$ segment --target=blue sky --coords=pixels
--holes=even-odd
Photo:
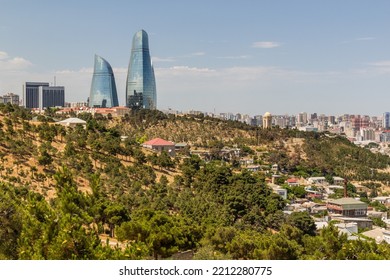
[[[120,103],[125,104],[125,82],[133,34],[142,28],[147,31],[156,75],[158,102],[158,109],[194,110],[256,114],[264,114],[267,110],[274,114],[297,113],[301,111],[334,114],[348,113],[378,115],[390,110],[390,1],[336,0],[319,1],[313,0],[257,0],[223,1],[219,0],[175,1],[142,1],[120,0],[103,1],[73,0],[62,1],[50,0],[0,0],[0,95],[7,92],[22,93],[22,84],[26,81],[52,81],[56,75],[57,84],[66,86],[66,101],[83,101],[87,99],[91,82],[94,54],[98,54],[106,59],[114,69]]]

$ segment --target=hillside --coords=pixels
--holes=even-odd
[[[265,181],[272,175],[267,172],[272,164],[277,163],[285,175],[307,176],[324,175],[346,176],[350,180],[386,182],[390,174],[384,171],[390,164],[389,158],[354,146],[344,139],[337,137],[331,139],[324,134],[305,133],[293,130],[270,129],[264,130],[236,122],[228,122],[201,116],[167,116],[157,111],[139,111],[120,119],[107,119],[101,116],[80,115],[87,123],[86,127],[66,128],[51,122],[52,118],[62,118],[50,110],[47,116],[39,116],[35,122],[32,113],[18,107],[0,105],[0,214],[0,240],[8,240],[0,245],[0,259],[133,259],[168,258],[177,252],[192,250],[198,259],[317,259],[390,258],[390,246],[368,242],[364,246],[340,236],[334,226],[317,234],[312,218],[306,213],[297,213],[285,218],[282,211],[287,202],[267,188]],[[172,141],[189,143],[191,148],[173,158],[164,153],[158,154],[140,147],[140,142],[159,136]],[[240,158],[250,158],[262,167],[264,172],[249,172],[239,164]],[[240,156],[227,157],[221,151],[228,148],[240,148]],[[206,160],[190,154],[195,150],[207,151]],[[317,252],[318,243],[328,249]],[[354,252],[340,249],[346,246],[353,248]],[[127,141],[120,141],[123,135],[128,136]],[[117,239],[120,243],[118,247],[114,246]]]

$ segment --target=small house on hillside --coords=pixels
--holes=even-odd
[[[180,143],[176,143],[175,146],[175,151],[178,152],[189,151],[189,145],[186,143],[182,142]]]
[[[325,177],[311,177],[307,179],[307,181],[309,184],[322,185],[326,184],[327,182]]]
[[[334,185],[335,185],[343,186],[344,184],[344,180],[345,182],[344,178],[338,177],[333,177],[333,181]]]
[[[299,185],[299,181],[298,178],[290,178],[286,180],[286,182],[288,185],[289,186],[297,186]]]
[[[174,156],[175,154],[175,143],[159,138],[155,138],[155,139],[150,140],[142,144],[143,147],[146,148],[159,152],[166,151],[170,156]]]

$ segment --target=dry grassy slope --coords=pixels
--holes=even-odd
[[[43,166],[39,165],[37,160],[37,156],[32,156],[25,159],[27,160],[18,162],[18,158],[6,148],[0,146],[0,153],[4,154],[3,163],[2,162],[3,169],[0,173],[0,179],[3,181],[10,182],[16,185],[29,187],[32,190],[45,196],[47,200],[55,196],[55,189],[54,187],[55,181],[49,172],[45,171]],[[54,160],[50,169],[54,171],[62,166],[61,155],[63,153],[66,143],[61,137],[57,137],[52,143],[52,145],[57,151],[57,153],[53,155]],[[87,193],[91,192],[88,179],[80,175],[74,174],[77,185],[79,190]],[[162,175],[166,176],[169,182],[172,182],[175,175],[180,173],[176,170],[170,170],[168,171],[155,168],[157,179],[158,181]],[[42,143],[37,133],[30,133],[24,136],[31,139],[35,147],[30,147],[31,151],[36,150]],[[134,159],[126,160],[120,158],[123,165],[127,166],[134,163]],[[14,126],[15,131],[21,130],[22,128],[20,124]],[[30,121],[31,126],[39,125],[39,122]],[[143,148],[144,154],[149,154],[152,152]],[[4,116],[0,115],[0,121],[3,121]],[[40,174],[45,174],[45,176],[40,176]],[[34,166],[36,169],[34,172]]]
[[[235,128],[228,127],[225,123],[219,123],[206,120],[203,122],[179,119],[174,121],[168,120],[164,120],[149,128],[147,128],[145,132],[148,138],[151,139],[158,137],[176,142],[186,142],[190,144],[200,144],[206,141],[216,140],[226,142],[232,141],[235,139],[240,139],[249,138],[250,136],[248,132]]]
[[[305,160],[307,160],[307,156],[302,147],[304,143],[305,139],[299,138],[292,138],[284,142],[284,147],[286,148],[287,152],[287,154],[291,157],[293,157],[297,155],[297,153],[299,153],[301,158]]]
[[[18,163],[18,158],[8,150],[2,147],[0,151],[8,155],[4,158],[4,169],[0,176],[3,181],[8,181],[21,186],[26,186],[36,192],[40,193],[49,199],[55,196],[54,181],[53,177],[46,171],[45,171],[43,166],[39,165],[36,156],[31,156],[25,161]],[[60,155],[63,151],[66,144],[58,139],[52,142],[52,146],[57,149],[57,153],[53,155],[54,160],[50,169],[53,170],[60,168],[59,161]],[[81,191],[90,192],[88,181],[80,176],[76,176],[75,179]],[[25,137],[30,137],[35,147],[30,148],[35,150],[43,143],[39,139],[38,135],[34,134],[30,134]],[[12,177],[17,178],[21,181],[15,181]],[[31,122],[33,126],[37,123]],[[41,174],[45,174],[45,176],[40,176]],[[34,172],[34,166],[36,169]]]
[[[153,126],[146,129],[144,134],[150,139],[158,137],[177,142],[187,142],[192,145],[206,142],[214,140],[232,143],[241,139],[248,139],[252,136],[248,132],[237,128],[228,127],[226,123],[220,122],[213,122],[206,120],[204,122],[191,120],[176,119],[175,121],[169,120],[164,120]],[[30,157],[24,162],[17,164],[17,158],[4,148],[0,146],[0,151],[6,155],[4,158],[4,169],[0,173],[0,177],[8,182],[10,177],[19,178],[20,183],[11,180],[12,183],[29,186],[33,190],[43,194],[49,199],[55,195],[54,184],[55,183],[52,177],[48,176],[43,180],[36,177],[37,173],[45,174],[43,167],[39,165],[35,156]],[[298,138],[290,138],[282,143],[283,149],[285,149],[290,157],[294,157],[299,152],[301,159],[307,159],[306,155],[303,151],[302,146],[304,143],[304,139]],[[58,136],[52,144],[58,151],[58,155],[54,155],[55,159],[51,170],[59,168],[61,164],[60,159],[66,143]],[[180,170],[161,170],[158,167],[154,168],[158,181],[164,174],[170,183],[174,180],[174,176],[180,174]],[[84,192],[90,192],[88,179],[81,176],[74,176],[80,190]],[[250,146],[254,151],[270,151],[275,143],[271,142],[260,146]],[[32,134],[25,136],[30,138],[37,147],[42,143],[37,134]],[[120,158],[121,162],[126,166],[134,163],[134,159],[126,160]],[[14,130],[20,130],[22,125],[16,125]],[[149,154],[152,152],[143,148],[144,154]],[[390,191],[390,188],[384,186],[383,191]],[[30,122],[31,125],[37,125],[40,123]],[[33,167],[37,168],[37,172],[32,172]],[[3,121],[4,117],[0,115],[0,120]],[[383,172],[389,172],[389,170],[383,170]],[[115,124],[113,121],[110,126]]]

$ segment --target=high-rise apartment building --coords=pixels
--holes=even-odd
[[[307,125],[308,121],[307,114],[306,112],[302,112],[298,114],[297,119],[297,126],[303,126]]]
[[[336,123],[336,119],[335,116],[328,116],[328,122],[331,124],[335,124]]]
[[[134,35],[132,43],[131,55],[128,70],[126,89],[126,106],[130,108],[135,108],[156,109],[157,102],[156,91],[156,85],[154,71],[150,55],[149,48],[148,35],[144,30],[140,30]]]
[[[119,106],[116,85],[113,71],[111,66],[106,60],[99,56],[95,54],[94,67],[94,71],[91,85],[89,101],[89,107],[102,108],[106,108],[115,107]]]
[[[386,129],[390,129],[390,112],[385,112],[384,114],[383,112],[382,125],[385,130]]]
[[[44,109],[50,107],[65,107],[65,88],[62,86],[49,86],[49,83],[37,82],[26,82],[24,88],[24,92],[23,105],[27,108]]]

